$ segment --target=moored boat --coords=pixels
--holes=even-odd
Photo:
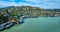
[[[0,24],[0,30],[3,30],[4,29],[4,25],[2,24]]]

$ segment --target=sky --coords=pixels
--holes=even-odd
[[[48,9],[55,9],[56,8],[60,9],[60,0],[0,0],[0,7],[4,7],[13,6],[31,6],[43,8]]]

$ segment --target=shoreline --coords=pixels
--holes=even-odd
[[[26,19],[26,18],[38,18],[38,17],[42,17],[42,16],[36,16],[36,17],[33,16],[29,16],[28,15],[27,16],[25,15],[20,17],[20,19],[18,20],[18,22],[20,24],[24,23],[24,19]],[[4,29],[10,28],[16,24],[12,22],[9,22],[10,24],[9,25],[6,25],[6,24],[8,24],[8,22],[4,23],[4,25],[3,25],[4,27],[1,29],[0,30],[4,30]],[[5,28],[5,25],[7,26],[7,28]],[[54,17],[57,17],[57,16],[54,16]],[[43,16],[44,17],[44,16]],[[49,17],[49,16],[48,16]]]
[[[18,26],[16,25],[12,27],[12,28],[5,30],[1,32],[6,32],[8,30],[8,31],[11,31],[14,32],[16,30],[16,31],[26,31],[27,32],[28,29],[30,31],[30,28],[29,27],[32,26],[34,28],[34,25],[37,28],[37,27],[41,27],[41,26],[39,26],[39,25],[43,25],[41,24],[42,21],[44,23],[45,20],[42,19],[46,19],[47,22],[50,22],[49,20],[47,20],[48,19],[52,20],[51,22],[53,22],[51,25],[53,26],[54,29],[54,26],[52,24],[56,25],[54,23],[57,23],[58,24],[58,22],[57,21],[58,19],[60,19],[60,17],[48,17],[46,18],[46,17],[31,18],[31,19],[30,18],[26,18],[25,21],[23,24],[19,24]],[[13,29],[14,31],[10,30]],[[48,27],[46,25],[44,25],[45,26]],[[50,24],[48,23],[47,25]],[[41,20],[39,20],[40,18]],[[39,20],[38,22],[37,20]],[[35,20],[32,20],[35,19]],[[27,29],[27,30],[24,29]],[[56,19],[54,20],[54,19]],[[55,20],[57,20],[55,21]],[[14,29],[14,28],[16,28]],[[38,30],[39,28],[37,30]],[[18,29],[20,29],[18,30]],[[36,21],[35,21],[36,20]],[[40,23],[40,24],[39,23]],[[33,26],[32,26],[33,25]],[[37,25],[38,25],[38,26]],[[50,27],[50,26],[49,26]],[[32,28],[31,29],[32,29]],[[36,29],[35,29],[36,30]],[[47,30],[46,31],[47,31]]]

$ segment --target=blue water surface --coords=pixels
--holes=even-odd
[[[10,29],[6,29],[6,30],[0,32],[60,32],[60,17],[40,17],[36,18],[29,18],[23,19],[26,21],[22,24],[17,25],[17,24],[11,28]]]

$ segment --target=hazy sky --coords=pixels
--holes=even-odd
[[[32,6],[45,8],[51,9],[54,8],[52,9],[56,8],[60,8],[60,0],[0,0],[0,7],[4,7],[11,6]]]

